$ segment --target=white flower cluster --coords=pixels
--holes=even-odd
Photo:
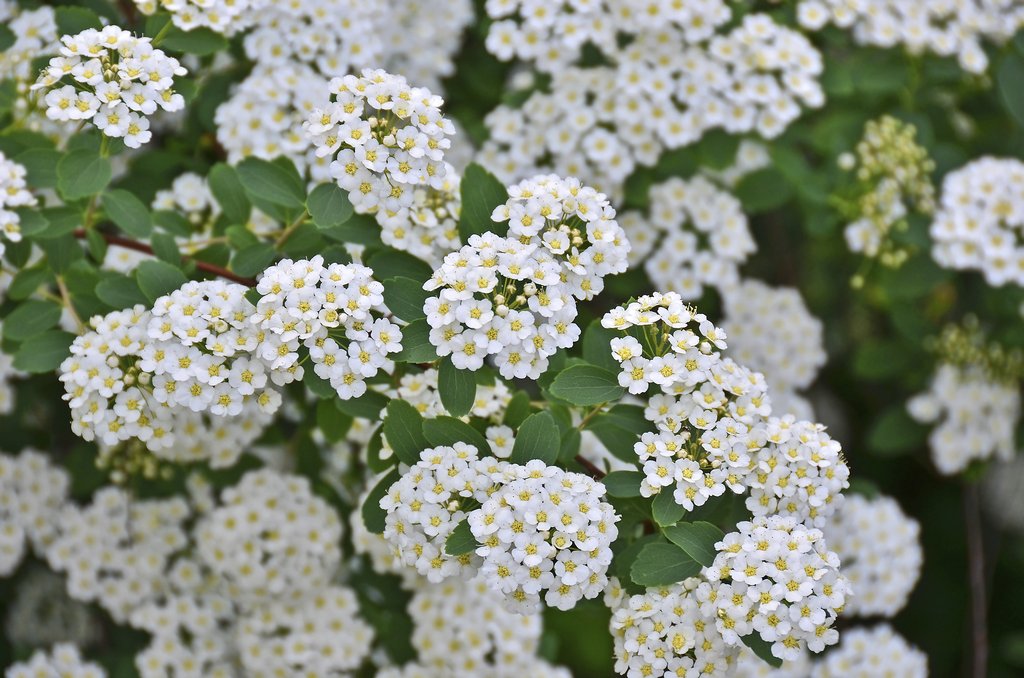
[[[894,631],[888,624],[881,624],[871,628],[856,628],[844,630],[841,644],[815,665],[810,678],[876,678],[883,675],[899,676],[903,678],[928,678],[927,656]]]
[[[267,0],[133,0],[140,12],[146,15],[154,15],[159,9],[168,12],[175,26],[184,31],[190,31],[197,28],[208,28],[216,32],[231,35],[245,28],[258,13],[266,12]]]
[[[383,285],[373,279],[373,270],[358,264],[325,264],[322,256],[318,255],[310,260],[282,260],[262,273],[255,289],[261,295],[250,321],[268,337],[276,337],[275,347],[263,355],[275,370],[290,369],[301,371],[299,345],[306,347],[316,375],[331,385],[342,399],[359,398],[366,390],[366,379],[373,377],[381,370],[391,371],[393,364],[386,356],[401,350],[402,331],[383,315],[389,314],[383,298]]]
[[[508,238],[489,233],[471,236],[469,244],[449,255],[423,288],[429,291],[440,290],[438,297],[428,298],[423,308],[431,327],[430,340],[441,356],[450,356],[459,369],[479,370],[488,356],[494,356],[495,363],[504,378],[536,378],[547,369],[548,359],[558,348],[570,348],[579,338],[576,301],[590,299],[603,289],[603,277],[625,271],[629,245],[605,196],[575,180],[550,175],[537,177],[509,188],[510,200],[495,209],[491,220],[508,223]]]
[[[151,140],[149,116],[159,109],[170,112],[181,110],[184,106],[184,98],[173,90],[173,78],[188,73],[177,60],[154,48],[149,38],[137,38],[127,31],[116,26],[108,26],[100,30],[88,29],[73,36],[66,35],[61,38],[60,56],[52,59],[32,88],[45,90],[46,115],[50,119],[63,122],[89,120],[108,137],[122,138],[128,148],[137,148]]]
[[[956,56],[961,67],[970,73],[981,74],[988,68],[988,58],[981,44],[983,38],[1000,44],[1011,38],[1020,26],[1024,25],[1024,8],[1013,0],[930,0],[926,3],[905,0],[801,0],[796,14],[801,27],[817,31],[830,23],[838,27],[851,30],[857,43],[885,48],[903,45],[908,52],[917,55],[928,52],[941,56]]]
[[[606,572],[612,558],[611,545],[618,535],[616,524],[619,518],[611,504],[604,500],[605,487],[588,476],[568,471],[533,460],[524,466],[510,465],[507,470],[508,481],[500,485],[478,510],[469,514],[469,524],[474,537],[482,545],[475,550],[483,559],[481,574],[488,586],[504,595],[509,610],[532,612],[540,609],[541,593],[546,604],[564,610],[572,609],[580,599],[597,597],[609,583]]]
[[[605,599],[612,612],[609,628],[614,641],[615,671],[630,678],[643,678],[651,676],[700,676],[707,678],[728,676],[737,659],[740,648],[726,642],[716,626],[714,616],[709,617],[697,597],[696,588],[703,583],[700,578],[691,578],[665,588],[647,588],[643,594],[627,596],[613,579]]]
[[[851,598],[845,612],[850,615],[893,617],[903,608],[919,577],[923,560],[922,548],[919,539],[920,526],[918,522],[904,514],[895,500],[884,495],[870,500],[858,494],[847,498],[843,506],[832,517],[823,529],[827,542],[843,562],[843,573],[849,580],[856,595]]]
[[[715,170],[705,167],[701,167],[701,173],[727,188],[735,188],[744,177],[757,171],[771,166],[772,160],[766,145],[750,139],[741,139],[733,163],[727,167],[720,170]]]
[[[907,404],[910,415],[919,422],[937,425],[930,434],[929,441],[932,459],[939,471],[946,475],[953,475],[966,469],[972,461],[994,458],[1004,461],[1011,459],[1016,454],[1015,431],[1021,412],[1020,390],[1016,384],[995,379],[979,366],[942,364],[938,368],[927,391],[912,398]]]
[[[440,187],[420,186],[412,191],[412,205],[393,213],[389,211],[377,211],[376,218],[381,227],[381,239],[383,243],[397,249],[406,251],[434,266],[440,265],[444,255],[460,247],[458,220],[461,210],[460,179],[451,166],[446,164],[445,175]]]
[[[432,418],[448,414],[440,398],[438,382],[438,370],[434,367],[419,373],[408,373],[402,376],[394,396],[414,406],[423,417]],[[511,391],[503,381],[495,379],[493,385],[477,384],[476,397],[468,415],[497,422],[503,419],[507,405],[511,399]]]
[[[304,125],[319,158],[333,158],[329,173],[348,194],[357,212],[377,214],[387,219],[402,214],[407,221],[416,186],[443,187],[447,168],[442,159],[454,132],[453,124],[441,114],[442,99],[425,88],[410,87],[405,78],[382,71],[366,69],[361,76],[349,75],[332,79],[329,85],[330,102],[313,109]]]
[[[34,76],[32,62],[52,47],[58,38],[55,12],[53,7],[44,5],[36,9],[21,9],[15,0],[0,0],[0,22],[10,30],[14,37],[14,43],[0,52],[0,72],[18,81],[25,81]]]
[[[327,585],[338,567],[341,556],[339,544],[343,527],[336,513],[326,502],[313,494],[307,479],[264,469],[247,473],[237,485],[224,490],[221,495],[222,505],[204,518],[196,532],[197,551],[203,562],[232,586],[239,600],[257,602],[292,592],[313,592]]]
[[[28,542],[38,554],[42,555],[56,536],[56,524],[60,511],[67,499],[70,482],[69,476],[64,469],[51,464],[47,456],[33,450],[26,450],[16,457],[0,453],[0,577],[9,576],[22,561]]]
[[[380,35],[384,45],[384,62],[390,72],[401,73],[409,80],[437,90],[442,86],[441,79],[455,73],[453,57],[462,44],[464,30],[476,19],[472,0],[448,0],[438,3],[427,0],[399,0],[388,4],[386,12],[380,12],[375,32]]]
[[[839,570],[839,558],[827,548],[820,530],[806,527],[790,517],[764,516],[737,524],[737,531],[726,535],[715,547],[718,553],[713,564],[704,571],[709,582],[699,586],[696,593],[706,617],[712,618],[726,643],[738,646],[742,637],[755,633],[771,646],[772,655],[784,659],[797,659],[805,647],[816,653],[837,642],[839,634],[833,627],[837,616],[843,609],[850,586]]]
[[[477,448],[463,443],[456,443],[452,446],[443,446],[422,450],[419,461],[399,478],[380,501],[380,505],[387,513],[383,535],[403,564],[435,583],[452,576],[467,575],[477,570],[482,560],[471,552],[456,556],[446,554],[446,541],[458,524],[489,497],[498,483],[505,480],[508,464],[492,458],[479,458]]]
[[[739,200],[703,177],[699,176],[689,180],[674,178],[650,188],[649,219],[639,215],[627,222],[632,227],[626,232],[635,249],[630,254],[631,264],[642,262],[651,282],[656,289],[679,294],[685,300],[700,299],[706,286],[726,293],[739,283],[739,266],[757,249]]]
[[[4,255],[5,249],[4,239],[13,242],[21,241],[20,222],[20,216],[10,208],[30,206],[36,204],[36,200],[28,190],[25,178],[27,171],[24,166],[9,159],[0,151],[0,256]]]
[[[940,207],[929,230],[935,243],[932,252],[937,263],[946,268],[981,271],[989,285],[998,286],[1011,282],[1024,287],[1024,247],[1019,243],[1024,234],[1024,163],[1018,160],[983,157],[947,174],[943,182]]]
[[[176,177],[168,189],[162,189],[157,191],[151,205],[152,210],[164,210],[176,212],[185,217],[193,226],[200,227],[204,225],[208,219],[215,217],[220,213],[220,208],[213,195],[205,178],[193,172],[187,172]]]
[[[46,552],[48,562],[54,570],[67,573],[68,592],[73,598],[87,602],[96,601],[119,623],[124,623],[135,609],[161,591],[165,585],[164,574],[170,557],[189,542],[183,526],[190,515],[187,503],[179,497],[166,500],[132,500],[121,488],[105,487],[95,494],[91,505],[83,509],[70,504],[65,506],[58,523],[58,535]]]
[[[86,661],[81,655],[79,650],[74,644],[63,643],[54,646],[50,652],[38,650],[25,662],[14,663],[7,669],[5,674],[6,678],[44,678],[70,676],[77,678],[106,678],[107,672],[98,664]]]
[[[809,312],[798,290],[789,288],[773,288],[759,281],[750,279],[729,290],[724,296],[725,316],[721,324],[730,339],[727,353],[741,363],[764,374],[769,384],[774,411],[807,419],[813,416],[812,406],[796,392],[811,385],[826,360],[822,323]]]
[[[733,673],[729,678],[808,678],[811,672],[812,666],[809,654],[805,652],[801,653],[800,657],[794,660],[784,661],[780,667],[776,668],[766,662],[748,649],[742,649]]]
[[[102,627],[98,618],[88,606],[71,598],[65,590],[63,578],[42,565],[31,569],[20,579],[8,607],[4,627],[5,638],[14,646],[40,647],[65,642],[72,643],[79,647],[87,647],[100,639]]]
[[[297,601],[285,600],[272,601],[255,609],[241,618],[238,633],[238,650],[246,675],[255,678],[268,678],[287,675],[322,676],[352,676],[369,654],[374,635],[372,627],[357,616],[359,611],[356,595],[352,590],[339,586],[326,586]]]

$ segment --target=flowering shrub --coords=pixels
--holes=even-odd
[[[1008,676],[1024,673],[1016,575],[1024,565],[1021,394],[1024,362],[1024,9],[1011,0],[444,0],[86,0],[0,0],[0,664],[8,676],[178,676],[766,678]]]

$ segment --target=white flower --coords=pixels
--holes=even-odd
[[[15,663],[8,668],[5,675],[9,678],[32,678],[55,675],[64,676],[74,676],[78,678],[106,678],[106,671],[98,664],[86,661],[81,655],[77,647],[69,643],[61,643],[54,646],[51,651],[36,650],[26,662]]]
[[[64,470],[51,464],[48,456],[33,450],[25,450],[19,456],[0,455],[0,576],[9,576],[20,563],[28,545],[41,555],[56,536],[56,525],[60,511],[67,499],[71,479]]]
[[[816,664],[811,673],[812,678],[873,678],[883,671],[906,678],[924,678],[928,677],[927,656],[917,648],[911,645],[887,624],[881,624],[871,628],[855,628],[844,632],[840,645]]]

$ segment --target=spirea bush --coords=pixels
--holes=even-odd
[[[0,0],[0,670],[6,676],[412,678],[841,678],[1008,677],[1024,674],[1021,391],[1024,374],[1024,6],[1015,0],[288,0]]]

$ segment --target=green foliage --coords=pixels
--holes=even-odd
[[[630,577],[635,584],[646,587],[667,586],[699,574],[702,566],[675,544],[653,541],[644,545],[630,567]]]
[[[438,373],[438,391],[443,405],[450,414],[457,417],[467,414],[472,407],[475,400],[476,390],[476,382],[472,373],[467,370],[461,370],[455,367],[449,356],[442,359]]]
[[[415,465],[420,459],[421,452],[430,446],[423,433],[423,418],[413,406],[402,400],[393,400],[388,403],[386,410],[386,415],[383,421],[383,432],[390,446],[399,460],[408,465]]]
[[[445,544],[445,552],[450,555],[457,556],[473,552],[477,546],[479,546],[471,531],[468,520],[469,519],[465,519],[457,525],[455,529],[449,536]]]
[[[617,400],[625,393],[625,389],[618,384],[617,375],[602,368],[585,364],[578,364],[569,367],[558,374],[552,383],[549,389],[552,395],[575,405],[584,406],[591,406]]]
[[[524,464],[531,460],[537,459],[542,461],[546,464],[552,464],[557,459],[561,443],[561,439],[558,427],[550,412],[538,412],[527,417],[518,428],[512,452],[509,458],[510,463]]]
[[[462,207],[459,223],[459,233],[462,240],[466,243],[471,235],[489,232],[502,233],[508,225],[491,222],[491,215],[495,207],[504,203],[508,198],[506,187],[492,174],[478,164],[474,163],[468,166],[463,174],[460,186]]]

